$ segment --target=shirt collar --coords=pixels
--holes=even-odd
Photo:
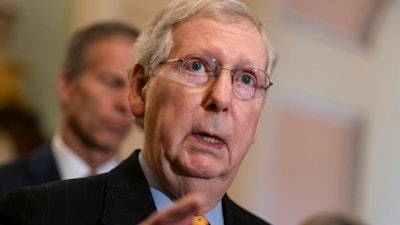
[[[82,177],[86,177],[93,174],[89,166],[74,152],[70,149],[62,139],[60,134],[55,134],[52,139],[51,146],[52,152],[55,158],[58,169],[59,170],[61,179],[70,179]],[[96,174],[104,173],[109,171],[119,164],[119,160],[115,157],[102,165],[102,166],[98,168],[93,172]]]
[[[141,151],[139,154],[139,162],[144,174],[146,179],[149,184],[151,193],[155,203],[157,210],[159,211],[173,204],[173,200],[177,198],[164,187],[159,179],[153,171],[149,166],[143,157]],[[222,208],[222,204],[220,200],[219,202],[214,208],[204,215],[207,219],[212,225],[224,225],[223,215]]]

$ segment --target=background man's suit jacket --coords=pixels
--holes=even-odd
[[[0,199],[2,199],[5,194],[12,189],[23,186],[43,184],[43,183],[53,181],[60,180],[59,172],[55,162],[55,159],[52,153],[51,148],[49,144],[42,147],[36,151],[31,155],[29,157],[18,159],[10,163],[0,166]]]
[[[140,167],[138,159],[138,155],[140,151],[137,150],[127,159],[114,169],[108,173],[86,178],[60,181],[33,187],[26,187],[10,192],[3,200],[0,204],[0,220],[5,224],[35,224],[48,225],[69,224],[73,225],[78,224],[109,224],[115,225],[130,224],[134,225],[146,218],[156,209],[148,184]],[[237,205],[226,195],[222,198],[222,202],[225,225],[234,225],[238,224],[249,225],[266,225],[269,224]]]

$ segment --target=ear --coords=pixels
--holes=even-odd
[[[130,76],[130,81],[129,86],[130,84],[129,99],[130,107],[131,111],[135,117],[139,118],[143,118],[145,109],[145,89],[148,79],[145,75],[143,66],[136,64],[132,70]]]

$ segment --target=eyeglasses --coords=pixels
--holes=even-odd
[[[171,59],[162,62],[167,63],[179,62],[181,67],[181,71],[180,75],[182,75],[184,79],[180,79],[181,83],[188,86],[197,87],[204,86],[212,80],[216,80],[220,74],[221,70],[226,70],[230,71],[232,78],[232,87],[237,98],[244,100],[248,100],[258,98],[264,95],[269,87],[273,84],[270,80],[270,76],[264,71],[256,68],[248,67],[231,69],[219,66],[218,61],[214,58],[208,55],[202,54],[190,54],[183,58]]]

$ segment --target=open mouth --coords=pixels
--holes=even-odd
[[[222,142],[222,141],[218,139],[212,137],[206,136],[202,136],[200,137],[204,140],[203,141],[213,144],[223,143]]]
[[[225,142],[222,139],[217,136],[207,134],[203,133],[199,133],[194,135],[196,136],[203,141],[207,143],[214,144],[222,144]]]

